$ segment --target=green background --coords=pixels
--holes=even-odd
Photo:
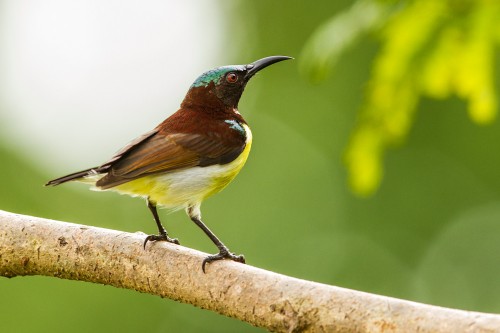
[[[245,254],[249,264],[299,278],[380,294],[462,309],[491,312],[500,312],[500,181],[498,144],[500,140],[500,122],[478,127],[468,119],[465,102],[455,99],[421,101],[412,131],[404,144],[386,154],[384,179],[378,191],[369,198],[357,198],[347,187],[347,176],[342,159],[378,46],[370,39],[364,39],[342,57],[332,77],[319,85],[312,84],[298,72],[298,61],[282,63],[264,71],[249,84],[240,104],[240,110],[253,130],[254,142],[247,165],[233,183],[223,192],[205,202],[203,208],[204,220],[233,251]],[[0,278],[0,332],[87,332],[92,331],[149,332],[251,332],[259,329],[219,315],[158,297],[101,285],[41,277]],[[45,173],[5,140],[0,143],[0,209],[20,213],[128,231],[155,232],[155,226],[143,201],[110,193],[95,193],[76,183],[52,189],[41,187],[47,180],[59,175]],[[219,3],[224,18],[235,25],[220,51],[220,58],[227,63],[246,63],[268,55],[283,54],[297,57],[317,26],[348,5],[350,1],[298,1],[276,2],[257,0],[229,6],[226,2]],[[183,245],[212,253],[215,247],[181,212],[168,215],[163,211],[171,235],[180,239]],[[2,114],[10,110],[0,105]]]

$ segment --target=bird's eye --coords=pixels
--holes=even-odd
[[[237,74],[236,74],[232,72],[229,73],[228,73],[226,77],[226,81],[229,83],[234,83],[238,81],[238,77]]]

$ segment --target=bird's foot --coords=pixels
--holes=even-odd
[[[145,240],[143,245],[144,249],[146,248],[146,244],[150,241],[167,241],[167,242],[175,244],[180,245],[180,244],[177,238],[170,238],[165,232],[163,235],[163,233],[159,235],[151,235],[147,236]]]
[[[205,274],[205,267],[207,263],[211,263],[211,262],[225,259],[229,259],[238,262],[245,264],[245,259],[243,255],[236,255],[233,253],[229,252],[227,248],[225,249],[221,249],[219,253],[214,255],[211,255],[205,258],[202,263],[202,270]]]

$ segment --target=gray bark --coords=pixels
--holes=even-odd
[[[0,211],[0,276],[9,277],[32,275],[40,275],[105,284],[151,294],[187,303],[247,322],[253,325],[277,332],[469,332],[500,332],[500,316],[496,315],[443,308],[301,280],[230,261],[219,261],[207,265],[206,275],[201,271],[201,263],[206,254],[184,247],[163,242],[150,243],[144,251],[142,245],[145,235],[141,233],[135,234],[21,215]]]

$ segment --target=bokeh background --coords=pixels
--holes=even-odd
[[[500,123],[495,119],[498,106],[498,45],[500,38],[500,9],[495,1],[478,0],[354,1],[186,1],[173,3],[159,0],[131,1],[0,0],[0,209],[78,223],[129,231],[155,232],[155,225],[143,201],[110,193],[96,193],[77,183],[49,189],[42,186],[49,179],[102,163],[129,140],[145,132],[175,111],[189,85],[202,71],[222,65],[248,63],[265,56],[283,54],[297,59],[268,68],[250,82],[239,106],[253,130],[254,140],[251,156],[239,177],[224,191],[203,204],[204,220],[234,252],[245,254],[249,264],[304,279],[375,293],[455,308],[500,313]],[[0,332],[87,332],[91,331],[152,332],[253,332],[261,329],[187,305],[113,287],[41,277],[0,278]],[[215,247],[182,213],[161,213],[171,234],[186,246],[212,253]]]

